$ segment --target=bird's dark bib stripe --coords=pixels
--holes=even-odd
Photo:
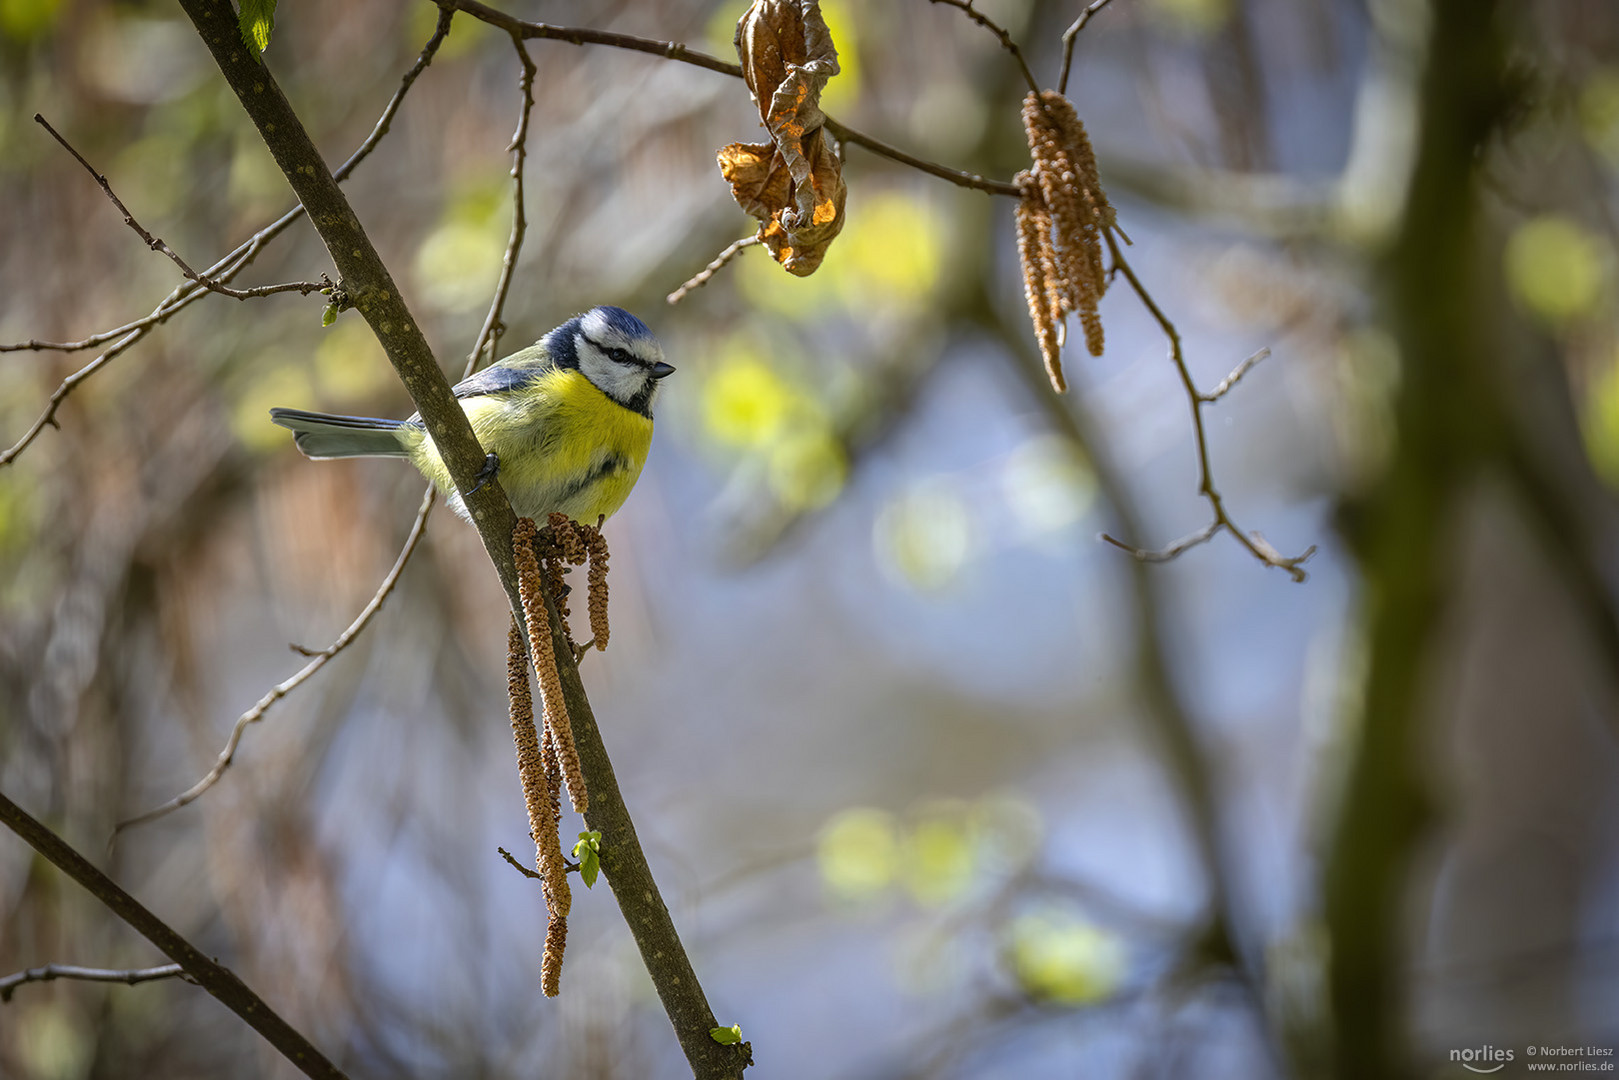
[[[582,493],[596,483],[620,472],[627,470],[630,466],[628,461],[620,455],[611,454],[589,472],[571,482],[560,491],[555,501],[559,504],[565,503]]]

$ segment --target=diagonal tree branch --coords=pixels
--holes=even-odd
[[[64,840],[0,793],[0,820],[43,856],[82,885],[118,916],[176,962],[183,971],[260,1034],[303,1073],[315,1080],[346,1080],[345,1075],[231,971],[212,960],[107,877]]]
[[[421,414],[505,588],[513,613],[522,612],[511,538],[516,519],[498,480],[478,483],[485,455],[400,292],[310,137],[266,67],[245,48],[236,29],[236,12],[228,0],[179,0],[325,242],[355,307],[370,325]],[[717,1025],[648,866],[554,607],[548,602],[553,644],[583,768],[593,797],[585,823],[602,834],[602,866],[695,1076],[703,1080],[740,1077],[745,1066],[743,1050],[715,1043],[708,1032]]]

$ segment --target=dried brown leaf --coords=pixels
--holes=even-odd
[[[758,237],[789,273],[804,277],[819,267],[828,245],[842,228],[847,191],[841,175],[841,161],[826,137],[819,102],[824,83],[839,70],[836,51],[816,0],[756,0],[738,22],[735,42],[747,84],[773,142],[765,144],[733,143],[718,151],[718,164],[740,207],[761,222]]]

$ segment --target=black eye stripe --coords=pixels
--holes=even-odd
[[[615,347],[607,347],[581,331],[580,336],[589,344],[615,362],[628,363],[644,368],[650,368],[654,365],[650,362],[646,361],[623,349]]]

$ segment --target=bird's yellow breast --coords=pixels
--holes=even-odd
[[[638,478],[651,445],[652,419],[614,402],[575,369],[554,369],[519,389],[463,399],[462,405],[482,446],[500,458],[498,479],[519,516],[532,517],[543,524],[547,514],[559,511],[589,525],[618,511]],[[418,467],[449,494],[455,490],[431,440],[426,438],[412,455]]]

